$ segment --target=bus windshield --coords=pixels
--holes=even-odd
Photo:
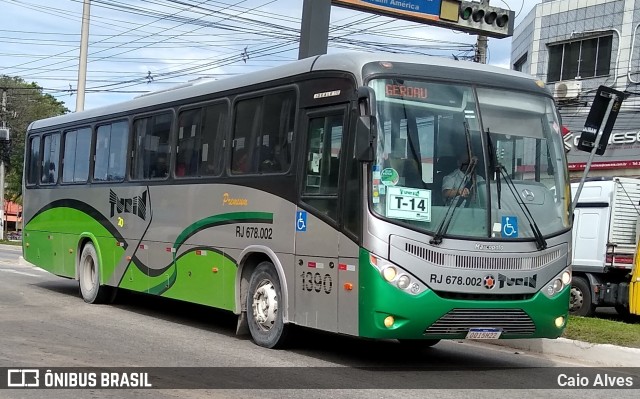
[[[548,236],[570,228],[568,176],[556,108],[552,100],[545,96],[500,89],[476,88],[469,86],[394,78],[371,80],[370,85],[376,93],[378,133],[376,160],[372,168],[370,192],[374,212],[387,220],[429,233],[471,238],[518,239],[535,239],[538,226],[541,235]]]

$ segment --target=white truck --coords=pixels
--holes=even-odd
[[[592,314],[597,306],[613,306],[621,314],[625,315],[629,313],[630,294],[630,286],[635,253],[638,241],[640,214],[640,179],[616,177],[607,180],[586,180],[574,212],[573,239],[573,275],[570,304],[570,312],[575,315],[588,316]],[[572,187],[572,193],[574,197],[579,184],[575,183]]]

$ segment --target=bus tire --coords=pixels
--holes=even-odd
[[[274,265],[270,262],[265,261],[260,263],[252,273],[249,284],[249,289],[247,295],[247,315],[249,330],[254,342],[260,346],[268,348],[274,348],[281,347],[285,342],[288,330],[288,326],[284,324],[282,304],[282,293],[281,284]]]
[[[398,339],[399,343],[408,349],[415,350],[419,350],[425,348],[429,348],[435,345],[441,341],[440,339]]]
[[[574,276],[571,283],[570,302],[569,310],[572,315],[587,317],[592,316],[594,313],[595,307],[592,302],[591,286],[586,278],[577,276],[579,277]]]
[[[83,248],[79,259],[78,268],[79,283],[81,296],[85,302],[92,304],[104,303],[113,297],[113,291],[111,287],[100,285],[100,266],[95,248],[92,243],[87,243]]]

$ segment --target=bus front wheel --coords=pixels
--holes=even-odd
[[[106,302],[111,293],[111,287],[100,285],[100,267],[96,250],[92,243],[87,243],[83,248],[79,259],[78,270],[80,292],[85,302],[93,304],[102,303]]]
[[[269,262],[261,262],[252,273],[249,285],[249,290],[247,296],[247,310],[249,330],[254,341],[257,345],[269,348],[275,348],[283,345],[286,338],[288,326],[284,324],[282,312],[282,290],[278,275],[273,264]]]

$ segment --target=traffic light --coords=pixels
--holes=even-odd
[[[462,30],[469,31],[488,36],[499,37],[499,38],[512,36],[515,16],[515,12],[513,11],[487,5],[483,3],[472,1],[460,1],[459,15],[457,24]]]

